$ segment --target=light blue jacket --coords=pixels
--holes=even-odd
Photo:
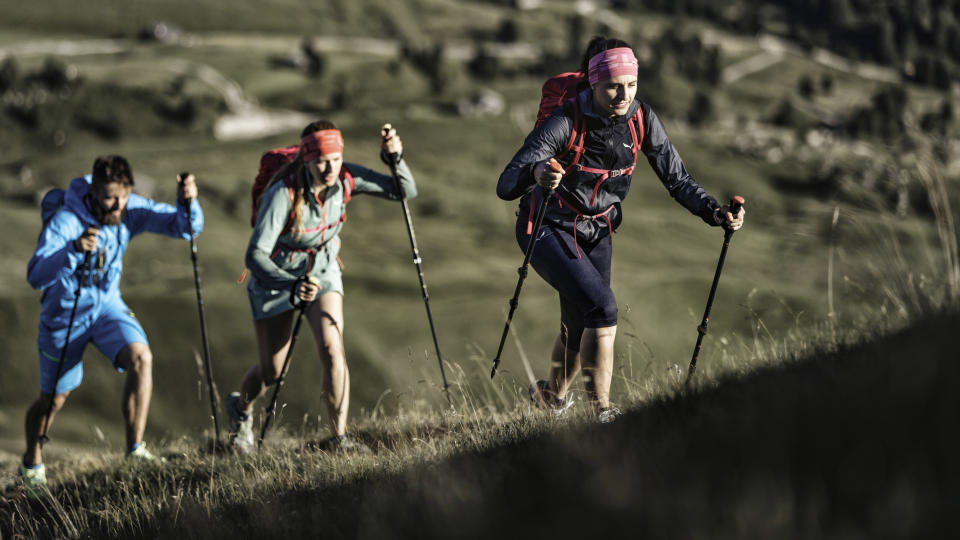
[[[36,250],[27,267],[27,280],[32,287],[43,291],[42,298],[41,323],[51,331],[66,327],[74,304],[78,278],[83,279],[74,325],[75,330],[89,326],[110,303],[120,299],[119,283],[122,271],[122,256],[131,238],[141,232],[148,231],[189,240],[187,207],[156,202],[135,194],[130,194],[122,222],[118,225],[103,225],[94,218],[84,203],[84,198],[90,190],[91,175],[72,180],[64,196],[63,205],[46,224],[40,234]],[[98,227],[98,251],[90,257],[90,268],[81,270],[84,254],[75,250],[74,242],[89,227]],[[203,216],[199,203],[194,199],[191,204],[193,231],[198,234],[203,228]]]

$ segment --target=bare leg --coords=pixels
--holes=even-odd
[[[609,394],[613,371],[614,345],[617,326],[600,328],[584,328],[581,349],[585,384],[588,397],[598,408],[605,408],[610,407]]]
[[[581,366],[580,352],[566,348],[562,341],[561,336],[558,335],[554,345],[551,357],[551,368],[550,375],[548,379],[548,391],[553,393],[558,399],[562,399],[580,370]]]
[[[251,412],[254,401],[262,395],[270,385],[274,384],[279,377],[290,345],[293,319],[296,310],[291,310],[267,319],[254,320],[255,332],[258,348],[258,363],[248,370],[241,384],[241,405],[247,414]]]
[[[25,420],[26,450],[24,457],[28,463],[35,465],[42,463],[42,454],[40,445],[38,440],[40,432],[45,422],[45,417],[50,404],[50,394],[43,393],[31,404],[26,413]],[[55,396],[51,413],[49,418],[46,422],[46,431],[48,434],[55,415],[63,406],[70,391]]]
[[[128,449],[134,444],[142,441],[146,425],[152,392],[152,354],[148,346],[143,343],[131,343],[120,351],[117,358],[117,363],[127,371],[127,377],[125,383],[121,406],[126,424],[126,441]]]
[[[338,292],[329,292],[322,295],[311,307],[307,313],[318,347],[319,357],[323,370],[323,388],[327,403],[328,419],[332,430],[336,436],[345,435],[349,404],[350,381],[343,342],[343,298]]]

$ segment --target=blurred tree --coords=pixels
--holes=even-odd
[[[515,43],[519,38],[519,29],[515,20],[511,17],[508,17],[502,20],[496,32],[495,37],[496,40],[502,43]]]
[[[710,94],[699,89],[694,96],[689,112],[687,116],[690,123],[694,125],[701,125],[707,123],[713,118],[714,110],[713,101]]]
[[[18,77],[18,64],[14,57],[8,57],[0,65],[0,92],[4,92],[11,88],[16,84]]]
[[[301,50],[306,60],[305,71],[310,78],[319,78],[324,74],[327,64],[326,57],[317,51],[314,46],[312,38],[306,37],[301,41]]]
[[[832,93],[834,86],[834,79],[832,75],[828,73],[823,73],[820,78],[820,88],[823,93],[828,94]]]
[[[797,85],[798,92],[803,98],[810,99],[814,95],[815,91],[814,83],[812,78],[809,74],[805,74],[799,78]]]
[[[467,64],[467,68],[470,74],[476,79],[489,80],[497,77],[500,73],[501,66],[498,58],[490,54],[486,47],[481,43],[475,44],[475,50],[473,58]]]
[[[66,87],[69,81],[69,77],[67,71],[67,67],[61,60],[51,57],[47,57],[40,71],[35,74],[36,79],[49,89],[54,90],[58,90]]]

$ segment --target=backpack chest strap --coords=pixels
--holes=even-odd
[[[576,169],[577,171],[601,175],[596,182],[592,194],[590,203],[591,205],[595,204],[598,192],[601,185],[607,179],[626,175],[630,175],[634,171],[635,165],[620,169],[610,170],[587,167],[577,164]]]

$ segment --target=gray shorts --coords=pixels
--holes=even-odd
[[[278,290],[262,286],[254,276],[248,286],[248,295],[250,302],[252,319],[257,320],[270,318],[296,308],[290,303],[291,293],[290,289]],[[320,289],[318,296],[329,292],[336,292],[343,296],[343,289],[341,268],[336,258],[331,258],[331,260],[321,267],[318,265],[313,268],[311,275],[319,285]]]

